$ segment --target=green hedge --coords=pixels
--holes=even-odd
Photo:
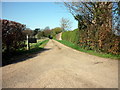
[[[78,30],[80,29],[76,29],[72,31],[67,31],[62,33],[62,40],[65,40],[73,43],[79,45],[79,47],[83,48],[87,50],[93,50],[98,52],[109,53],[113,54],[120,55],[120,36],[117,36],[111,32],[103,31],[104,30],[95,29],[95,27],[89,26],[89,28]]]
[[[62,33],[62,40],[64,40],[77,44],[79,43],[79,32],[78,34],[79,30],[77,29],[76,29],[72,31],[67,31]]]

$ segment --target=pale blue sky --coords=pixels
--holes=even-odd
[[[6,19],[18,22],[26,25],[28,29],[29,28],[30,28],[34,30],[35,28],[39,28],[43,29],[47,26],[49,26],[51,29],[56,27],[60,27],[60,19],[63,17],[71,20],[72,22],[72,30],[77,28],[77,22],[62,3],[62,2],[58,4],[59,3],[49,2],[3,2],[2,5],[2,18],[5,19]]]

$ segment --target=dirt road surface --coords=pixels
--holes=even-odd
[[[56,36],[57,41],[58,40],[62,40],[61,36],[62,38],[62,32],[58,34]]]
[[[3,72],[2,73],[3,80],[2,81],[2,87],[5,88],[118,88],[118,61],[116,60],[107,59],[94,56],[81,52],[75,50],[65,46],[62,44],[58,42],[53,40],[49,40],[49,41],[45,48],[49,50],[47,50],[41,53],[38,53],[36,57],[30,58],[27,60],[17,63],[9,65],[2,67]]]

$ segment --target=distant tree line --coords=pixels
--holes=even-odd
[[[38,32],[37,37],[39,39],[46,37],[47,37],[50,38],[48,37],[56,38],[56,34],[60,33],[61,31],[62,33],[62,28],[58,27],[51,29],[51,31],[48,27],[44,29],[43,30]]]
[[[29,36],[30,37],[36,37],[38,39],[49,38],[50,36],[54,38],[57,36],[55,35],[61,32],[62,32],[62,28],[61,27],[57,27],[52,29],[49,28],[49,26],[47,26],[43,29],[37,28],[34,30],[29,29],[31,28],[26,28],[23,32],[24,34]]]

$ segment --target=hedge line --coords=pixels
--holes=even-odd
[[[93,27],[89,28],[89,32],[88,30],[82,30],[76,29],[72,31],[67,31],[62,33],[62,40],[65,40],[73,43],[78,45],[78,46],[87,50],[94,50],[94,51],[107,53],[119,55],[120,53],[120,36],[116,36],[116,35],[110,32],[103,32],[102,34],[102,31],[98,31],[100,32],[94,30],[94,27],[92,28]]]
[[[76,29],[72,31],[67,31],[62,33],[62,40],[70,41],[71,42],[77,44],[79,43],[79,38],[78,29]]]

